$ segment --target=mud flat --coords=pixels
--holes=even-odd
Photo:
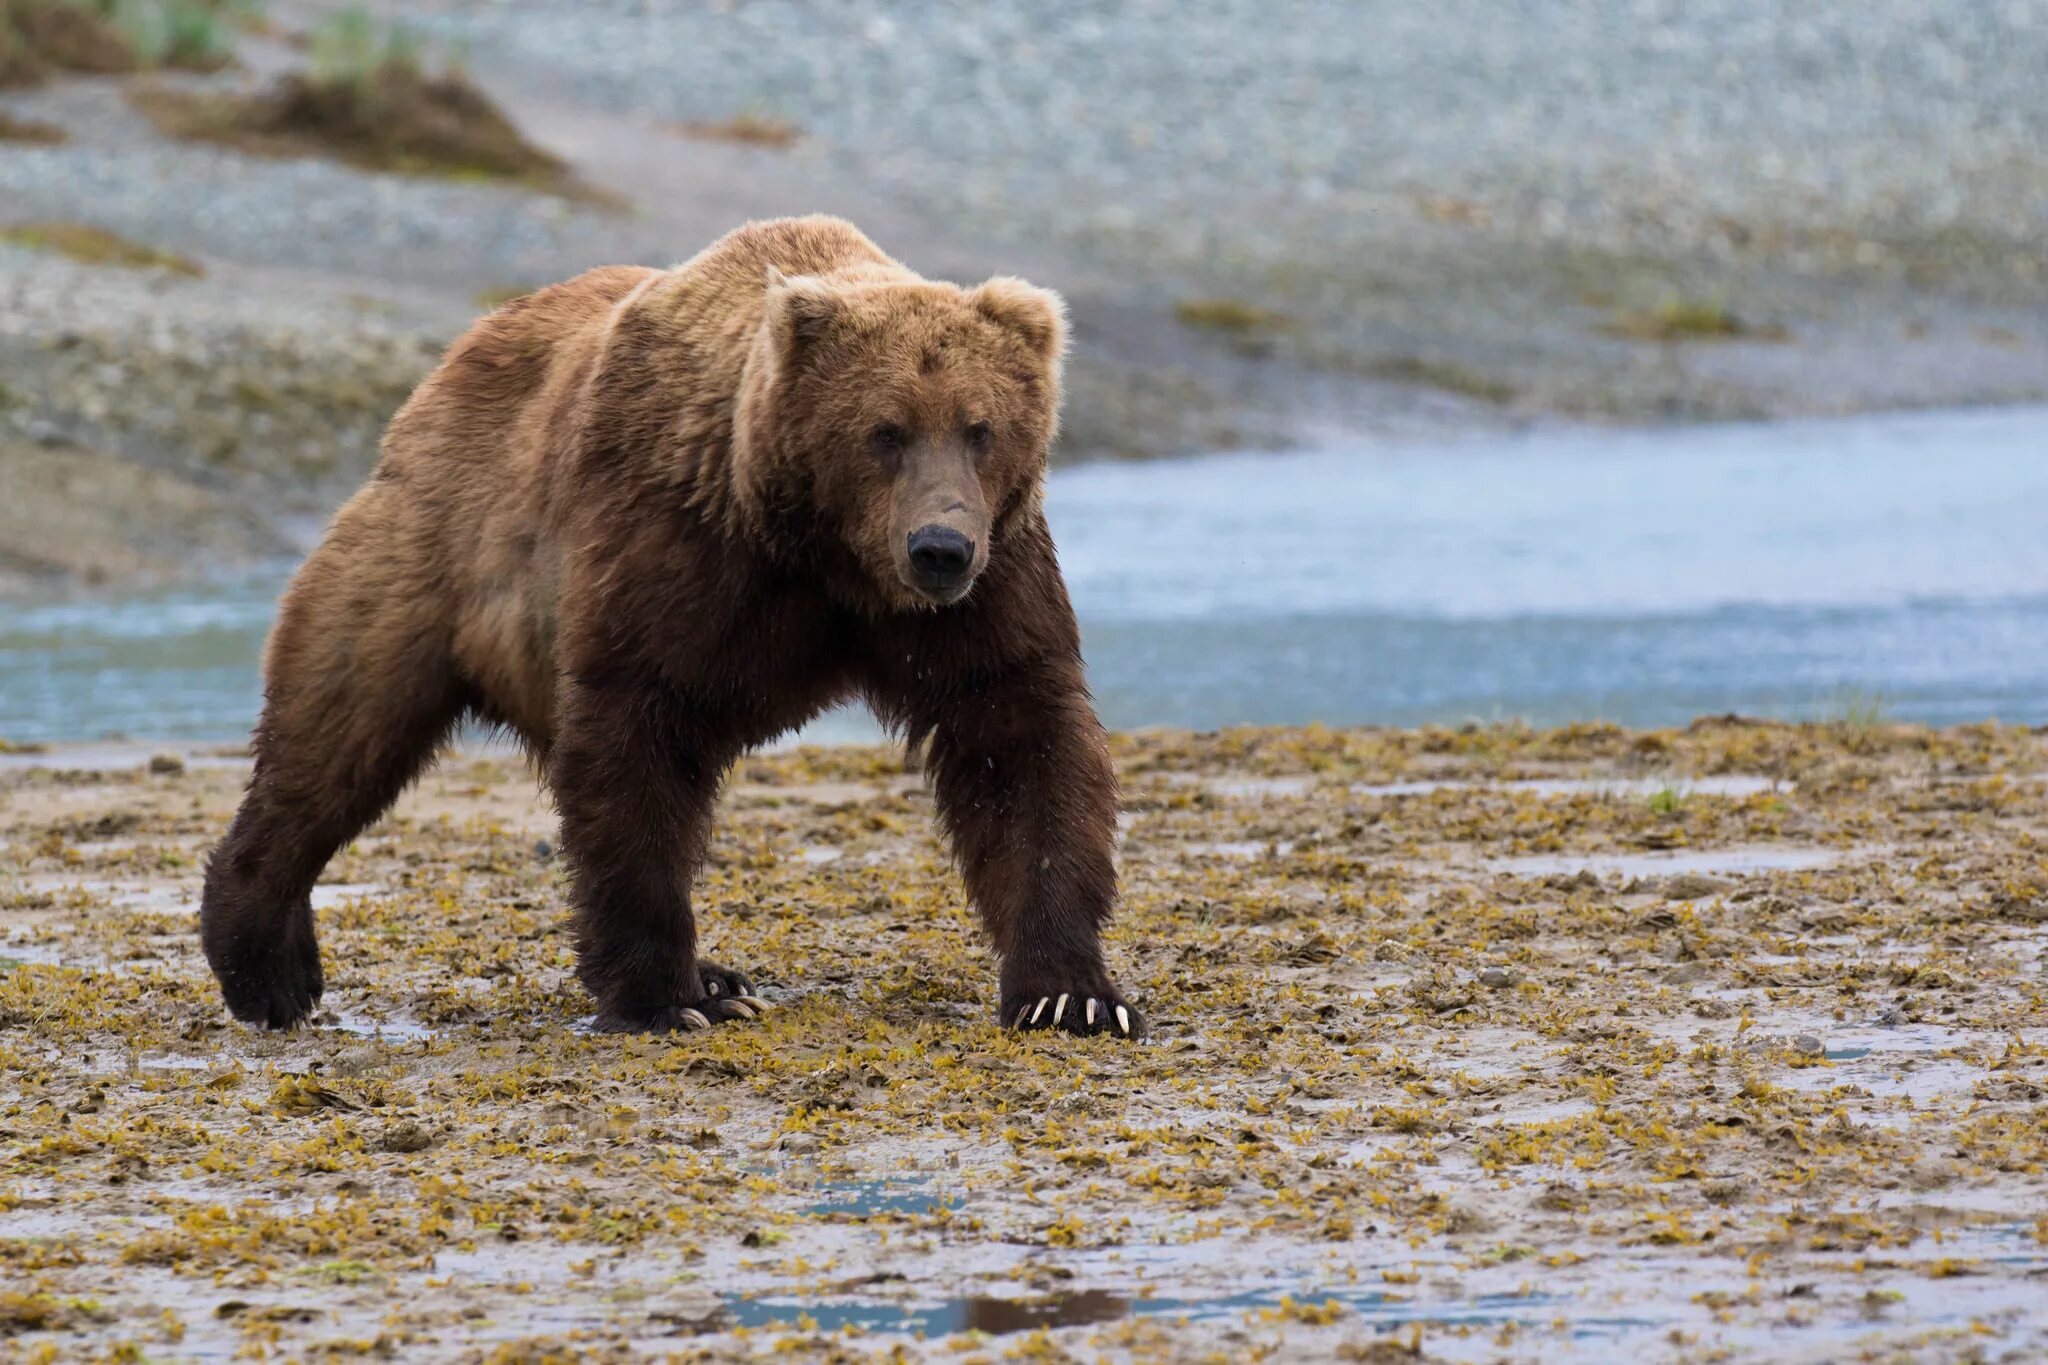
[[[887,750],[811,748],[751,759],[735,773],[701,898],[711,954],[753,971],[776,1007],[760,1024],[674,1039],[593,1037],[571,969],[551,811],[515,758],[456,755],[332,866],[317,898],[330,986],[318,1028],[265,1037],[224,1018],[192,933],[203,851],[223,830],[246,767],[232,751],[106,746],[0,757],[0,1359],[128,1358],[681,1359],[2024,1359],[2048,1349],[2048,854],[2048,739],[2029,729],[1779,725],[1723,719],[1680,729],[1256,730],[1123,736],[1125,904],[1110,951],[1157,1027],[1142,1045],[1012,1038],[989,1022],[993,976],[913,775]]]

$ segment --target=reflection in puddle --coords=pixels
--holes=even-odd
[[[1870,1055],[1872,1049],[1865,1047],[1848,1047],[1828,1050],[1822,1054],[1825,1060],[1833,1062],[1840,1062],[1857,1060]]]

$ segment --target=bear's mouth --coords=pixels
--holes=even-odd
[[[913,573],[905,576],[906,585],[928,604],[935,607],[955,605],[970,594],[976,577],[970,573],[940,577]]]

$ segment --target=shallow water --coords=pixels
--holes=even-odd
[[[1668,725],[1708,712],[1809,715],[1876,700],[1903,720],[2048,722],[2048,408],[1883,416],[1788,425],[1537,434],[1446,444],[1091,466],[1056,473],[1047,504],[1086,637],[1092,683],[1110,725],[1442,721],[1503,717]],[[15,740],[78,739],[107,734],[232,737],[245,731],[257,704],[256,668],[277,578],[172,593],[12,608],[0,617],[0,734]],[[866,717],[836,713],[813,730],[819,738],[867,737]]]

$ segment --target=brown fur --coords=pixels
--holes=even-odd
[[[1059,1027],[1101,1032],[1122,1000],[1107,978],[1097,937],[1113,900],[1114,777],[1083,679],[1077,629],[1040,506],[1046,451],[1054,433],[1065,327],[1057,298],[1008,278],[967,290],[915,276],[843,221],[810,218],[747,225],[674,270],[608,267],[515,301],[472,327],[393,420],[374,477],[343,509],[285,594],[266,658],[266,693],[249,793],[209,867],[201,918],[205,950],[238,1017],[283,1028],[307,1016],[323,989],[309,890],[329,857],[388,807],[465,713],[509,726],[537,757],[556,798],[571,881],[580,972],[606,1028],[665,1029],[687,1021],[681,1010],[740,1018],[725,998],[749,991],[745,978],[698,959],[690,895],[723,774],[740,754],[852,696],[925,748],[939,812],[1001,960],[1000,1018],[1014,1025],[1044,996],[1075,997]],[[961,576],[934,580],[907,547],[934,527],[971,552]],[[1104,1007],[1087,1022],[1078,1002],[1091,996]]]

